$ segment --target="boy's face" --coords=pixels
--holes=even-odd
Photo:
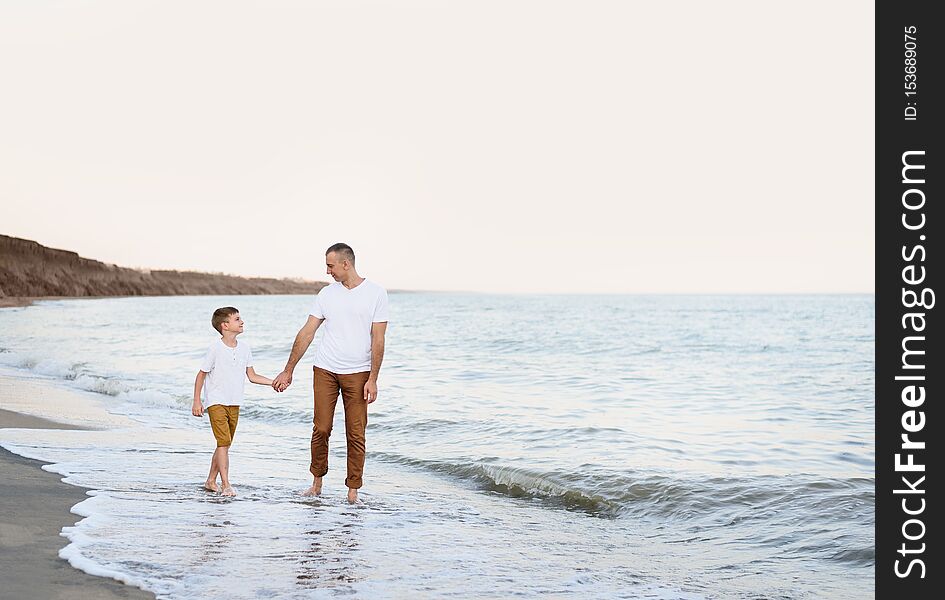
[[[238,312],[234,314],[229,316],[228,319],[221,324],[222,331],[234,331],[237,333],[243,333],[244,324]]]

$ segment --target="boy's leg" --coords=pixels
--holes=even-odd
[[[304,495],[318,495],[321,491],[322,478],[328,471],[328,441],[330,436],[339,389],[338,379],[335,374],[315,366],[313,387],[314,397],[314,407],[313,430],[311,441],[311,456],[310,471],[314,477],[313,484]]]
[[[220,473],[224,491],[229,487],[228,472],[228,449],[232,441],[229,415],[226,407],[219,405],[214,405],[207,408],[212,430],[217,443],[217,447],[213,456],[210,473],[211,477],[205,487],[210,490],[218,491],[216,484],[216,474]]]
[[[366,444],[365,434],[368,417],[368,406],[363,394],[365,385],[369,377],[369,372],[339,375],[345,414],[345,423],[347,443],[347,476],[345,483],[349,489],[348,498],[349,502],[357,501],[357,490],[362,487],[362,479],[365,460]]]
[[[229,445],[218,448],[219,455],[217,459],[217,462],[220,473],[222,486],[221,493],[225,496],[236,496],[235,492],[232,488],[229,481],[228,474],[229,461],[228,452],[232,444],[236,429],[239,415],[239,406],[224,406],[227,419],[227,426],[229,434]]]
[[[211,461],[210,469],[207,480],[205,483],[204,488],[210,491],[220,492],[219,486],[216,483],[216,479],[219,474],[219,469],[216,452],[215,451]]]
[[[215,453],[220,472],[222,489],[221,492],[223,496],[236,496],[235,492],[231,486],[228,477],[228,473],[229,461],[228,456],[229,446],[221,446],[223,447],[218,447]]]

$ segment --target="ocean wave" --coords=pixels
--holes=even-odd
[[[464,464],[412,458],[392,453],[372,452],[371,456],[381,459],[473,481],[483,489],[517,498],[533,498],[547,500],[564,508],[578,510],[597,516],[612,518],[618,516],[620,508],[618,504],[607,498],[576,488],[570,487],[567,482],[558,479],[555,475],[528,469],[475,462]]]
[[[185,395],[175,395],[149,389],[131,389],[119,393],[116,397],[120,400],[124,400],[137,407],[144,406],[151,407],[178,409],[189,407],[191,403],[190,397]]]
[[[66,380],[75,380],[82,363],[74,363],[31,355],[25,355],[5,349],[0,355],[0,364],[9,367],[55,378]]]
[[[190,405],[190,396],[181,394],[170,394],[157,390],[132,386],[119,379],[108,377],[82,374],[76,377],[73,384],[83,390],[112,397],[125,402],[135,407],[150,407],[179,409]]]
[[[18,370],[60,381],[78,389],[127,401],[137,406],[154,406],[164,408],[179,408],[189,402],[189,396],[168,394],[160,391],[131,385],[121,378],[91,372],[86,362],[70,362],[21,354],[4,349],[0,354],[0,364]]]
[[[420,459],[393,453],[373,452],[370,456],[470,481],[482,490],[519,498],[530,498],[545,502],[550,506],[583,512],[600,518],[651,517],[678,521],[699,522],[705,526],[727,527],[740,522],[771,520],[772,514],[811,515],[812,522],[821,523],[824,507],[832,506],[838,523],[860,517],[865,506],[871,510],[874,503],[874,481],[867,478],[821,479],[810,476],[711,477],[702,479],[642,473],[613,473],[591,465],[584,465],[578,470],[547,470],[498,464],[491,458],[466,462]],[[802,516],[794,523],[799,526],[806,518]]]
[[[4,348],[0,352],[0,365],[26,371],[45,376],[67,380],[74,380],[84,367],[86,363],[60,360],[33,354],[25,354]]]
[[[275,405],[271,405],[254,402],[244,402],[240,407],[240,414],[241,418],[251,418],[266,422],[283,424],[306,423],[310,423],[313,418],[313,410],[309,405],[304,409]]]
[[[83,390],[114,397],[130,392],[132,388],[120,380],[99,376],[84,374],[76,376],[73,380],[75,385]]]
[[[857,566],[867,567],[875,564],[875,548],[872,546],[865,546],[867,547],[852,548],[840,550],[829,556],[828,559],[836,562],[851,564]]]

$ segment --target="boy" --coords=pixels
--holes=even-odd
[[[210,344],[195,381],[192,415],[202,417],[205,408],[208,414],[217,446],[212,459],[208,478],[204,486],[207,491],[221,492],[225,496],[236,496],[235,492],[230,485],[228,477],[228,451],[234,436],[239,414],[239,406],[243,398],[245,378],[256,384],[271,385],[272,380],[255,373],[251,351],[248,345],[237,341],[237,336],[243,332],[244,324],[237,309],[233,307],[223,307],[214,311],[211,321],[213,327],[221,334],[221,338]],[[217,473],[221,477],[222,491],[216,484]],[[205,391],[205,405],[201,405],[201,388]]]

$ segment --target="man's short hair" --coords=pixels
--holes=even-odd
[[[234,307],[222,307],[215,310],[212,316],[211,323],[214,329],[218,331],[222,336],[222,324],[228,320],[230,316],[240,313],[238,309]]]
[[[353,250],[348,244],[338,242],[329,247],[326,251],[326,255],[333,252],[337,254],[340,259],[347,259],[351,264],[355,264],[355,255]]]

